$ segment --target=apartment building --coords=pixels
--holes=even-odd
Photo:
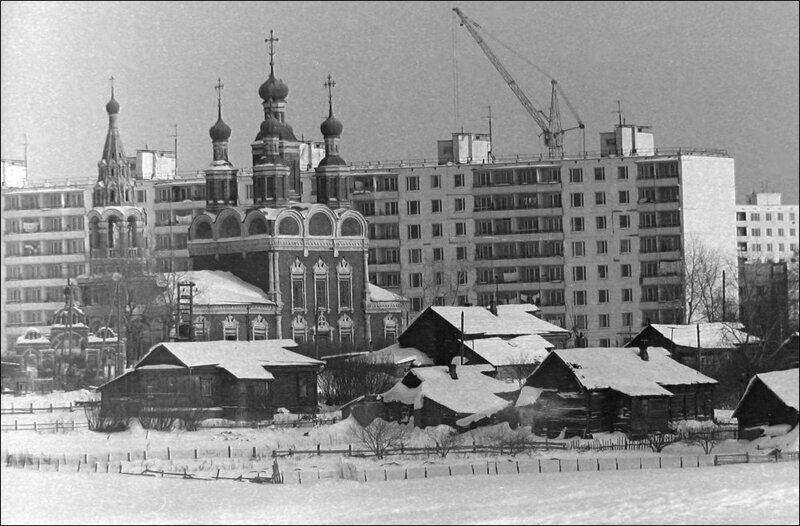
[[[553,159],[540,157],[496,159],[491,163],[367,163],[352,166],[355,191],[350,199],[370,223],[370,281],[410,298],[410,319],[430,305],[449,305],[533,302],[540,306],[543,319],[582,334],[590,346],[622,345],[648,322],[673,323],[683,320],[683,259],[691,243],[701,243],[720,252],[733,263],[736,259],[735,228],[734,160],[721,150],[656,148],[649,128],[622,124],[612,132],[601,134],[602,149],[600,153]]]
[[[747,203],[736,206],[737,249],[740,258],[750,262],[765,262],[796,261],[798,248],[798,216],[800,212],[800,206],[782,204],[782,195],[778,193],[754,193],[747,197]]]

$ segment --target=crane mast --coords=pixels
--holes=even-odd
[[[464,14],[457,6],[453,11],[459,16],[461,23],[475,40],[489,60],[500,74],[526,110],[541,129],[544,143],[548,148],[550,157],[561,157],[563,153],[563,135],[565,130],[562,129],[558,99],[558,90],[563,94],[555,79],[551,79],[552,90],[549,116],[534,106],[515,80],[478,32],[479,25]],[[584,129],[583,125],[578,117],[579,128]],[[574,114],[574,110],[567,100],[567,102]]]

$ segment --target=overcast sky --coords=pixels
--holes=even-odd
[[[319,125],[327,115],[326,76],[335,78],[334,112],[344,125],[340,152],[347,161],[436,158],[436,142],[456,131],[488,132],[488,105],[492,106],[494,146],[497,155],[542,152],[538,128],[463,26],[459,27],[451,8],[457,6],[501,42],[487,40],[535,104],[549,104],[549,80],[526,60],[555,77],[586,125],[587,150],[599,151],[598,133],[614,129],[618,99],[627,122],[653,126],[657,147],[688,146],[725,149],[735,158],[738,196],[757,190],[784,192],[784,202],[798,203],[799,108],[798,3],[704,2],[234,2],[60,3],[3,1],[2,6],[2,157],[22,159],[27,132],[30,175],[33,180],[95,177],[107,127],[105,106],[110,94],[109,77],[115,76],[123,143],[129,156],[140,148],[173,149],[173,124],[178,124],[179,170],[204,170],[213,156],[207,129],[216,122],[216,80],[223,78],[223,118],[232,127],[231,160],[238,167],[250,167],[250,145],[264,116],[257,88],[268,76],[267,38],[271,28],[277,37],[276,74],[288,84],[287,119],[299,137],[321,140]],[[562,100],[562,119],[565,129],[575,122]],[[577,151],[575,135],[567,141],[567,151]]]

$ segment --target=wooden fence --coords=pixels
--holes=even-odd
[[[0,424],[0,430],[5,431],[49,431],[51,430],[56,432],[63,431],[74,431],[78,429],[88,428],[88,422],[77,422],[73,421],[67,422],[54,422],[40,423],[36,422],[30,423],[20,423],[15,420],[13,424]]]
[[[52,413],[56,411],[66,411],[73,412],[78,408],[88,403],[79,401],[74,403],[70,402],[68,406],[55,406],[52,404],[46,407],[34,407],[33,403],[28,406],[21,406],[15,407],[14,403],[7,407],[0,408],[0,414],[32,414],[36,412],[47,412]]]

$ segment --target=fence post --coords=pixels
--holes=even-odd
[[[257,458],[257,447],[255,446],[253,446],[253,458]]]
[[[194,452],[194,459],[197,460],[198,458],[198,451],[195,447]]]
[[[618,470],[619,469],[618,464],[618,458],[615,458],[615,470]]]
[[[130,463],[131,459],[131,452],[129,452],[131,451],[127,452],[127,459]]]
[[[147,461],[147,450],[143,450],[143,460]]]
[[[424,478],[427,478],[428,473],[427,470],[427,466],[425,466],[424,469]],[[487,475],[488,473],[488,461],[487,463]],[[366,477],[366,471],[365,473],[365,479]]]
[[[749,454],[750,453],[746,452],[745,451],[746,463],[749,463]]]
[[[477,448],[474,438],[473,441],[473,453],[477,453]]]
[[[57,420],[55,423],[55,430],[57,434],[58,432],[58,427],[59,423]]]
[[[18,431],[18,422],[19,421],[15,420],[14,425],[14,430],[17,431]]]
[[[69,404],[69,412],[74,412],[73,408],[73,404],[71,401]]]
[[[699,456],[699,454],[696,458],[696,462],[697,462],[696,466],[699,468],[700,467]]]
[[[33,404],[32,402],[30,405],[30,414],[33,414],[34,413]]]
[[[71,423],[72,425],[72,429],[74,432],[75,428],[75,422],[74,419]]]
[[[94,472],[97,473],[98,469],[98,464],[99,463],[95,462],[95,467]]]
[[[538,470],[540,474],[542,472],[541,459],[538,459]]]
[[[53,405],[51,402],[49,405],[49,412],[52,413],[53,411]]]
[[[37,431],[37,422],[34,421],[33,423],[33,427],[34,431]]]
[[[60,459],[57,458],[56,461],[56,472],[59,472],[60,465]]]
[[[230,445],[227,446],[228,452],[228,458],[231,458],[232,453],[232,449]]]
[[[679,456],[680,462],[680,468],[683,468],[683,463],[682,456],[683,455]]]
[[[519,462],[517,459],[516,464],[516,469],[518,474],[520,473]]]
[[[561,459],[556,459],[558,460],[559,472],[563,471],[562,470]]]
[[[388,476],[385,468],[384,471],[384,480],[387,481],[388,481]]]
[[[579,473],[580,469],[579,462],[579,458],[576,458],[576,471],[578,471]]]
[[[597,471],[600,471],[600,466],[599,459],[600,458],[596,459],[597,465]]]
[[[317,455],[320,456],[321,454],[320,444],[317,444]]]
[[[640,462],[640,469],[642,469],[642,459],[641,457],[639,458]]]
[[[122,471],[122,461],[120,461],[119,468],[119,472],[121,475]]]
[[[404,454],[404,444],[402,441],[400,445],[401,453],[402,454]]]
[[[167,447],[167,460],[171,460],[171,454],[170,447]]]
[[[80,472],[81,465],[81,461],[79,459],[77,467],[77,472]]]
[[[220,469],[218,467],[216,475],[216,480],[219,480]]]
[[[348,444],[348,456],[352,456],[352,445],[350,444]]]

